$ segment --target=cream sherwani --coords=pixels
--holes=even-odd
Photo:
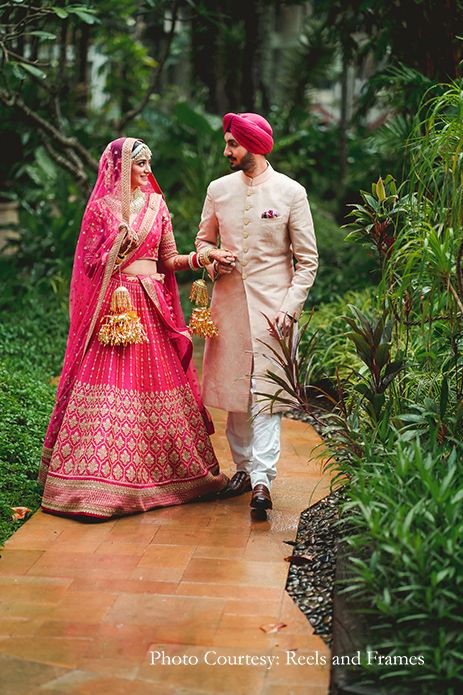
[[[264,371],[275,366],[269,359],[270,352],[260,341],[277,346],[277,342],[269,336],[265,314],[272,320],[280,310],[298,319],[316,274],[318,258],[312,219],[305,189],[295,181],[277,172],[269,164],[267,169],[256,178],[249,178],[241,170],[214,181],[209,185],[196,242],[197,250],[220,245],[229,250],[237,257],[236,267],[232,273],[219,276],[213,287],[211,309],[214,320],[219,330],[219,336],[206,340],[203,374],[203,397],[206,405],[237,413],[247,413],[252,405],[251,376],[255,382],[254,392],[274,392],[277,388],[263,380]],[[272,218],[262,218],[262,214],[270,209],[280,214]]]

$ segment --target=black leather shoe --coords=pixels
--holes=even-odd
[[[228,483],[227,486],[218,493],[218,498],[223,499],[241,495],[242,494],[251,490],[251,484],[249,475],[243,471],[238,471],[233,476]]]
[[[252,490],[252,495],[250,505],[253,509],[257,510],[261,510],[272,509],[273,506],[269,490],[266,485],[261,484],[257,484]]]

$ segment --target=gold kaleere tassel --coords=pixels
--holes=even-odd
[[[208,307],[209,301],[207,284],[204,278],[193,282],[189,299],[197,306],[193,310],[190,320],[189,327],[190,331],[194,334],[204,338],[209,337],[213,337],[218,335],[218,330],[212,319],[211,313]]]
[[[209,302],[207,284],[204,279],[200,279],[194,281],[192,285],[189,298],[196,306],[203,307],[207,307]]]
[[[198,307],[194,309],[190,318],[189,329],[194,334],[204,338],[209,337],[214,337],[218,335],[218,330],[212,319],[210,309],[205,307]]]
[[[121,345],[124,346],[148,342],[148,338],[138,315],[133,309],[129,291],[122,285],[115,289],[111,298],[111,303],[110,307],[111,313],[103,317],[98,335],[99,342],[105,345],[117,346]]]

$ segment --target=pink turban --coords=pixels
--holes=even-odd
[[[266,119],[259,115],[254,113],[244,113],[240,114],[232,113],[228,113],[223,118],[223,127],[224,133],[230,132],[237,142],[249,152],[256,154],[266,154],[271,152],[274,142],[272,137],[273,133],[272,128]]]

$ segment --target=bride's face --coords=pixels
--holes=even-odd
[[[134,190],[135,188],[142,187],[147,184],[149,172],[151,172],[150,161],[149,159],[143,159],[132,162],[131,173],[131,189]]]

